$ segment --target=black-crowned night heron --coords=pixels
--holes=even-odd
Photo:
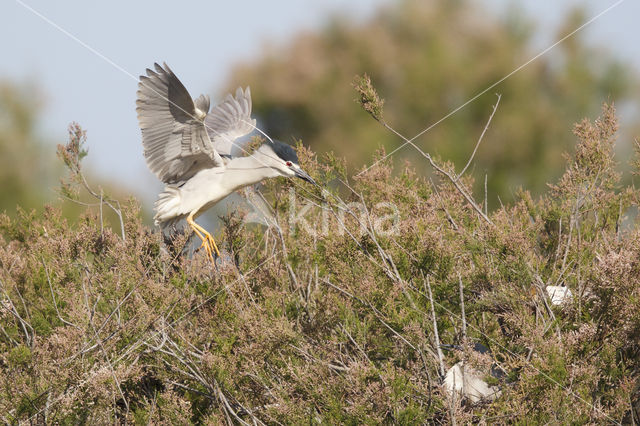
[[[145,157],[148,166],[166,186],[155,204],[155,224],[163,228],[184,219],[202,241],[202,246],[213,263],[213,253],[220,255],[214,239],[209,232],[195,222],[195,218],[237,189],[271,178],[280,176],[300,178],[312,183],[313,179],[299,167],[296,151],[289,145],[271,140],[263,144],[249,156],[232,157],[231,152],[235,140],[250,133],[255,129],[255,120],[251,118],[251,103],[250,90],[238,88],[234,97],[229,94],[224,101],[209,112],[210,100],[208,96],[202,95],[194,101],[184,86],[166,64],[162,67],[156,63],[154,71],[147,69],[147,76],[141,76],[137,96],[137,111]]]
[[[466,398],[472,403],[476,403],[483,400],[491,401],[499,397],[501,393],[499,386],[491,386],[483,379],[487,374],[497,379],[501,379],[505,377],[505,373],[493,365],[486,374],[477,370],[464,361],[460,361],[448,370],[443,381],[443,387],[445,391],[450,398],[455,398],[456,395]],[[472,349],[478,354],[489,354],[489,349],[482,344],[476,343]],[[460,346],[444,345],[440,345],[444,349],[453,349],[462,350]]]

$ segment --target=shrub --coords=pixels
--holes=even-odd
[[[242,211],[228,215],[223,222],[224,258],[212,269],[203,253],[185,257],[164,249],[159,233],[143,225],[136,200],[112,206],[121,216],[114,229],[103,225],[102,207],[88,210],[77,223],[68,223],[57,208],[47,207],[41,216],[22,211],[16,219],[0,219],[0,411],[5,422],[40,421],[48,423],[173,423],[263,422],[340,424],[485,422],[490,423],[620,423],[638,397],[631,395],[640,366],[640,232],[631,215],[639,202],[636,190],[620,186],[613,155],[616,121],[613,106],[604,106],[602,116],[594,122],[584,121],[575,127],[577,145],[564,174],[545,196],[537,200],[520,190],[517,201],[488,214],[468,196],[472,178],[455,176],[453,166],[428,158],[444,172],[434,181],[417,176],[410,165],[395,172],[385,160],[348,181],[341,161],[329,156],[319,161],[309,150],[299,147],[300,162],[321,185],[313,187],[280,178],[266,183],[262,190],[272,212],[268,227],[248,224]],[[440,387],[443,369],[464,358],[478,364],[467,349],[472,342],[481,342],[491,350],[491,361],[507,373],[507,378],[492,381],[503,389],[499,398],[483,405],[449,400]],[[545,291],[545,285],[567,285],[574,296],[563,305],[552,305]],[[442,352],[438,343],[458,346],[462,349]],[[72,131],[72,146],[83,134]],[[184,247],[187,238],[181,237],[173,244]]]

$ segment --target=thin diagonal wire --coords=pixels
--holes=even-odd
[[[128,71],[105,55],[101,53],[74,35],[21,0],[14,0],[19,4],[46,22],[50,25],[70,38],[91,52],[134,80],[138,82],[138,77]],[[232,139],[208,125],[203,121],[202,123],[204,127],[242,150],[245,154],[248,153],[244,148]],[[153,92],[161,98],[177,108],[185,114],[195,120],[199,121],[194,115],[185,110],[167,97],[157,91],[151,87],[147,87]],[[264,135],[272,142],[274,141],[255,125],[245,120],[240,120],[250,125]],[[256,160],[267,166],[269,166],[260,160],[256,156]],[[274,158],[268,154],[260,153],[268,157]]]
[[[440,119],[421,131],[408,141],[404,143],[382,158],[378,160],[368,167],[357,174],[357,176],[367,171],[379,163],[402,149],[410,143],[471,103],[489,91],[524,68],[550,51],[554,48],[586,27],[622,3],[627,0],[618,0],[618,1],[596,15],[548,47],[537,54],[508,74],[486,88],[450,112]]]
[[[368,168],[359,173],[363,173],[378,163],[396,152],[414,140],[479,97],[552,49],[618,5],[626,0],[618,0],[618,1],[561,39],[526,62],[504,77],[481,92],[433,124],[422,131],[388,155],[377,161]],[[136,77],[107,57],[94,49],[31,7],[20,0],[14,0],[18,3],[51,25],[119,70],[137,81]],[[169,325],[172,326],[182,320],[193,312],[206,304],[220,293],[233,285],[241,279],[237,279],[224,287],[209,298],[197,306]],[[587,401],[565,388],[559,383],[535,367],[532,363],[528,363],[535,369],[557,385],[591,406],[598,411],[598,409]],[[221,136],[234,145],[238,146],[245,152],[247,152],[233,140],[204,124],[206,128]],[[181,110],[186,114],[196,119],[195,117],[161,94],[152,89],[160,97]],[[251,273],[275,256],[275,253],[250,272]],[[251,125],[270,140],[272,140],[267,134],[254,125]],[[129,350],[119,357],[116,362],[120,360],[131,352]],[[450,313],[455,315],[445,307],[436,302],[434,302]],[[482,334],[490,340],[495,341],[478,330]],[[155,332],[162,332],[166,329],[166,325],[162,330]],[[502,347],[508,352],[518,357],[507,349]],[[497,346],[502,346],[496,342]],[[147,340],[155,335],[144,340]]]
[[[113,61],[109,58],[93,48],[89,45],[84,42],[71,33],[60,26],[42,14],[32,7],[25,3],[21,0],[14,0],[19,4],[64,34],[85,48],[111,65],[115,68],[127,75],[137,80],[135,76]]]
[[[78,38],[30,6],[19,0],[15,1],[40,18],[90,51],[117,69],[136,81],[139,79],[127,71],[122,67]],[[182,320],[217,296],[220,292],[226,290],[241,279],[237,279],[230,284],[224,287],[199,305],[195,307],[178,319],[170,324],[170,327]],[[157,331],[149,336],[143,341],[133,345],[114,361],[117,363],[138,347],[165,330],[167,326],[165,325],[162,329]],[[160,93],[151,88],[153,92],[164,100],[173,105],[192,118],[197,119],[194,116],[186,111],[180,106],[176,104]],[[234,145],[239,147],[246,153],[243,147],[239,146],[236,142],[203,123],[206,128],[221,136]],[[249,124],[268,139],[273,142],[272,138],[256,126],[244,120],[241,121]],[[275,256],[275,253],[254,269],[254,270]],[[54,403],[61,399],[62,396],[49,403],[49,407]],[[31,419],[40,414],[42,410],[32,416]],[[260,163],[260,160],[256,158]]]
[[[20,0],[15,1],[47,23],[73,40],[120,71],[136,81],[138,81],[137,77],[100,52],[95,49],[32,7]],[[199,305],[188,312],[180,318],[169,325],[172,326],[217,296],[220,292],[225,290],[238,281],[238,279],[225,287]],[[232,144],[240,148],[243,152],[247,153],[247,151],[233,140],[229,138],[225,135],[212,128],[203,122],[204,127],[225,139]],[[151,88],[154,93],[192,118],[198,120],[193,115],[186,111],[180,106],[173,102],[162,94]],[[241,119],[241,121],[249,124],[255,129],[265,136],[271,141],[273,141],[267,134],[251,123]],[[257,267],[254,270],[275,256],[275,253]],[[130,350],[116,360],[116,362],[120,360],[130,352]],[[259,159],[255,159],[266,166],[266,164]],[[153,334],[146,339],[155,337]],[[40,413],[38,411],[32,418]],[[271,156],[264,154],[269,157]]]

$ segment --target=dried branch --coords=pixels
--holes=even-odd
[[[432,318],[433,322],[435,343],[436,348],[436,352],[438,356],[439,365],[441,378],[445,378],[445,371],[443,357],[442,349],[441,349],[439,336],[436,317],[433,298],[430,283],[429,275],[427,275],[426,280],[423,276],[423,284],[427,283],[426,284],[428,292],[430,303]]]
[[[41,259],[47,280],[50,290],[54,305],[55,310],[58,317],[62,323],[73,327],[80,330],[81,328],[74,324],[64,319],[61,314],[58,307],[53,289],[48,269],[45,263],[43,256]]]
[[[101,188],[99,193],[94,191],[88,183],[82,171],[82,160],[88,153],[84,146],[86,142],[86,132],[76,123],[72,123],[69,127],[69,142],[65,145],[59,144],[57,148],[57,154],[67,167],[71,173],[71,175],[68,180],[61,180],[61,195],[65,198],[78,202],[78,186],[82,186],[91,196],[99,201],[100,210],[101,230],[102,232],[102,207],[105,203],[118,217],[120,224],[122,241],[126,241],[125,229],[121,207],[119,201],[109,198],[105,198]]]
[[[384,100],[380,98],[372,84],[369,76],[366,73],[362,76],[356,76],[354,79],[353,85],[360,98],[355,100],[362,106],[362,108],[378,121],[382,121],[382,117]]]
[[[419,152],[423,157],[427,159],[431,166],[440,174],[448,179],[465,199],[479,215],[483,219],[489,224],[493,226],[494,225],[490,218],[486,215],[459,181],[457,176],[453,173],[447,171],[441,166],[437,164],[430,154],[426,153],[414,144],[413,141],[407,138],[388,125],[385,121],[381,121],[381,124],[386,128],[401,138]]]
[[[462,324],[462,334],[463,344],[466,344],[467,338],[467,327],[465,311],[464,294],[463,289],[463,285],[460,273],[458,271],[459,286],[459,290],[461,310]]]
[[[500,100],[500,95],[498,95],[498,100],[494,106],[493,111],[485,128],[483,131],[467,164],[461,173],[457,177],[454,173],[448,172],[441,166],[437,164],[430,154],[426,153],[418,147],[413,141],[415,138],[409,139],[397,131],[384,120],[382,106],[384,101],[381,100],[371,82],[370,78],[366,74],[362,77],[357,76],[354,85],[356,90],[360,96],[357,100],[365,110],[369,113],[388,130],[402,139],[405,143],[410,145],[420,153],[425,158],[436,171],[447,178],[455,187],[465,199],[480,216],[484,220],[491,225],[495,225],[476,203],[466,189],[460,184],[459,179],[471,162],[480,143],[494,115]]]
[[[9,295],[4,284],[0,281],[0,288],[4,293],[9,306],[4,305],[10,313],[17,319],[22,328],[25,335],[25,341],[28,346],[32,346],[34,341],[35,333],[31,324],[21,317],[15,305]],[[27,329],[31,330],[30,334]]]
[[[488,129],[491,122],[499,104],[501,98],[501,94],[497,94],[497,99],[496,103],[493,107],[492,113],[491,114],[481,134],[467,163],[461,172],[458,174],[457,179],[459,179],[465,172],[470,165],[483,138]]]

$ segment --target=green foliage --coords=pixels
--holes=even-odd
[[[84,185],[81,163],[87,152],[83,145],[86,139],[86,133],[75,123],[69,127],[70,142],[66,145],[59,145],[57,154],[70,173],[69,178],[63,178],[59,191],[55,191],[55,184],[61,175],[62,169],[56,162],[54,154],[47,145],[46,139],[38,133],[38,123],[42,106],[42,94],[33,87],[14,84],[10,82],[0,81],[0,180],[2,184],[0,191],[0,212],[6,212],[12,219],[22,215],[21,210],[41,212],[44,204],[53,201],[58,197],[66,200],[71,199],[75,203],[63,203],[63,216],[77,220],[90,197],[79,191]],[[119,196],[124,197],[121,185],[114,190],[107,184],[103,187],[111,189]],[[108,221],[114,222],[113,215],[107,209],[104,213]],[[96,193],[101,193],[104,200],[109,198],[100,186]]]
[[[16,367],[27,366],[31,360],[31,352],[29,348],[23,345],[19,345],[11,349],[8,355],[7,360]]]
[[[353,85],[359,95],[358,101],[365,111],[371,114],[373,118],[379,121],[382,119],[383,105],[384,101],[380,99],[375,89],[372,85],[370,78],[366,73],[364,76],[356,76]]]
[[[46,152],[36,131],[36,121],[40,108],[39,95],[35,89],[31,87],[13,85],[7,82],[0,81],[0,179],[2,186],[0,193],[0,211],[10,210],[15,211],[17,204],[27,209],[37,206],[47,194],[47,184],[50,180],[53,168],[43,162],[42,158]]]
[[[640,368],[640,229],[624,216],[638,206],[638,191],[621,186],[612,151],[617,124],[612,106],[605,106],[600,119],[575,126],[577,145],[561,179],[539,200],[522,190],[516,203],[504,206],[483,219],[451,181],[432,182],[415,174],[409,165],[397,173],[384,161],[351,181],[340,170],[341,188],[331,186],[336,157],[320,163],[309,149],[299,148],[300,163],[325,190],[292,181],[269,180],[263,191],[275,214],[273,227],[244,226],[242,211],[224,218],[224,258],[214,270],[202,252],[188,258],[163,249],[160,236],[143,225],[135,202],[122,205],[123,235],[103,226],[99,212],[89,209],[76,224],[65,220],[59,210],[48,206],[42,214],[21,211],[16,218],[0,218],[0,414],[5,422],[82,423],[221,423],[226,419],[272,423],[374,424],[457,423],[608,423],[621,421],[640,397],[634,389]],[[464,346],[461,351],[446,351],[443,361],[448,368],[463,358],[480,370],[495,362],[508,373],[505,379],[489,379],[502,393],[494,402],[473,404],[459,398],[452,404],[442,388],[431,310],[433,304],[441,344]],[[379,203],[390,202],[398,209],[393,233],[381,233],[376,221],[386,212]],[[568,285],[574,296],[561,306],[550,305],[544,286]],[[464,349],[469,342],[481,342],[492,350],[483,359]],[[290,223],[292,203],[298,211],[311,202],[303,222]],[[462,332],[460,284],[465,298],[466,339]],[[188,240],[182,235],[173,244],[182,248]]]
[[[86,143],[86,132],[76,123],[72,123],[69,127],[69,142],[65,145],[58,144],[57,149],[57,157],[62,160],[66,167],[71,173],[70,178],[61,180],[61,191],[63,196],[73,200],[78,200],[79,188],[83,183],[82,170],[82,161],[88,153],[84,146]]]
[[[439,121],[480,92],[508,75],[540,52],[540,46],[533,47],[534,25],[516,12],[499,19],[474,1],[436,2],[406,0],[391,3],[368,21],[356,23],[337,18],[320,31],[301,34],[291,44],[266,50],[262,56],[236,67],[226,88],[250,85],[253,96],[253,108],[267,134],[282,138],[301,138],[318,153],[334,151],[340,157],[346,157],[351,172],[371,163],[370,157],[381,145],[390,153],[404,142],[372,120],[353,101],[352,85],[357,88],[358,98],[367,113],[380,121],[384,97],[385,122],[408,138],[438,122],[434,127],[415,141],[424,150],[463,167],[486,123],[497,92],[503,98],[486,136],[489,140],[478,153],[470,171],[478,179],[474,189],[477,194],[484,193],[484,178],[487,174],[490,209],[499,206],[499,200],[513,200],[512,188],[523,186],[537,196],[546,190],[546,183],[557,179],[563,170],[561,154],[571,149],[573,140],[565,125],[597,114],[597,106],[606,98],[619,103],[633,99],[634,79],[621,64],[600,48],[586,44],[580,32],[528,65],[443,121]],[[583,14],[575,13],[567,17],[556,38],[560,39],[584,22]],[[397,169],[419,157],[415,150],[408,146],[393,155]],[[428,167],[416,166],[417,173],[425,175],[431,172]]]

